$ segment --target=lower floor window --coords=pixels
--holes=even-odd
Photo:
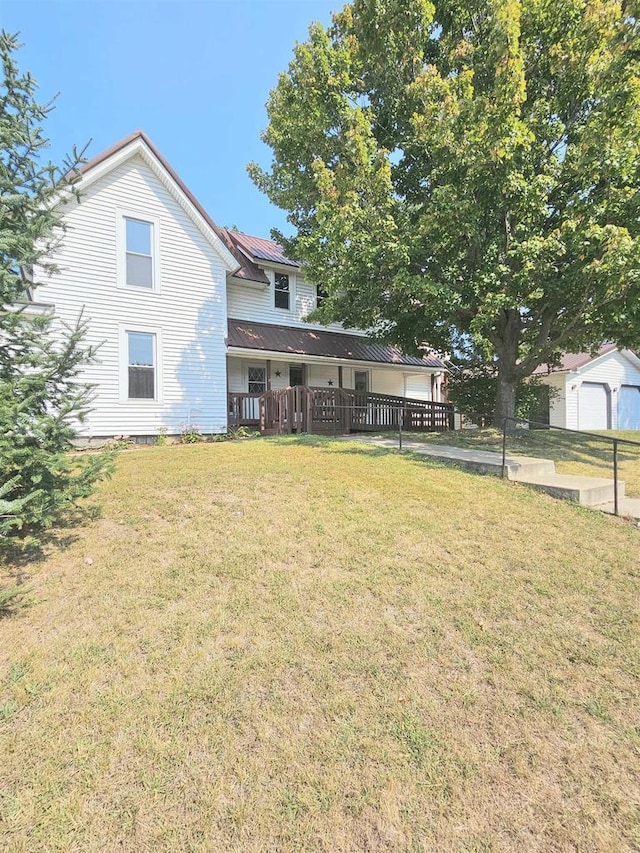
[[[155,369],[156,337],[153,333],[127,332],[128,360],[128,399],[155,399]]]
[[[257,367],[248,367],[248,393],[264,393],[266,389],[266,367]]]

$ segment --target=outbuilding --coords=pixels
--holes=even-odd
[[[586,353],[565,353],[557,366],[541,365],[534,374],[550,388],[549,401],[549,425],[586,431],[611,429],[620,430],[640,430],[640,358],[631,351],[619,348],[613,344],[604,344],[595,355]]]

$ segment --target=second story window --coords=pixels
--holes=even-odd
[[[151,222],[125,217],[126,235],[126,277],[125,281],[127,286],[150,289],[154,289],[154,261],[153,254],[154,236],[153,232],[154,226]]]
[[[275,273],[275,307],[282,309],[289,310],[290,306],[290,283],[288,274],[279,273]]]
[[[325,289],[322,285],[316,285],[316,307],[320,307],[327,295],[327,291]]]

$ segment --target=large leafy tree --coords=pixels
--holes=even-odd
[[[31,75],[20,73],[13,55],[19,46],[15,36],[0,31],[0,60],[3,74],[0,84],[0,553],[11,553],[15,548],[40,542],[42,532],[61,520],[72,505],[90,493],[95,482],[110,470],[110,458],[104,454],[75,458],[69,454],[77,425],[89,411],[91,390],[81,381],[82,366],[96,354],[93,348],[84,345],[86,322],[81,317],[74,328],[64,328],[49,315],[34,316],[27,310],[31,273],[36,266],[41,273],[55,273],[55,247],[63,237],[64,199],[72,197],[80,156],[76,151],[60,169],[42,157],[48,144],[41,127],[52,106],[39,104],[35,97],[36,85]]]
[[[356,0],[334,16],[331,27],[311,26],[307,42],[297,45],[288,71],[281,75],[268,103],[269,124],[262,138],[274,151],[270,170],[249,166],[254,181],[287,215],[297,232],[286,248],[306,265],[306,275],[329,291],[318,316],[370,328],[412,351],[425,343],[452,353],[468,352],[495,364],[498,382],[495,421],[514,414],[517,386],[541,363],[553,361],[561,351],[591,349],[608,339],[631,346],[640,340],[640,28],[634,3],[603,0]]]

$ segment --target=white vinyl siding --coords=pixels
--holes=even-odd
[[[575,398],[575,416],[577,420],[577,392],[572,392],[567,384],[567,378],[565,374],[558,373],[546,375],[542,381],[550,387],[549,398],[549,419],[550,425],[563,428],[577,428],[575,427],[569,427],[567,421],[567,412],[569,404],[569,398],[572,393]]]
[[[88,343],[99,345],[98,362],[85,368],[84,378],[96,386],[93,409],[80,432],[87,437],[125,434],[150,436],[165,427],[170,434],[177,433],[186,422],[196,422],[205,433],[226,431],[226,270],[222,258],[165,185],[141,157],[135,156],[95,181],[83,193],[80,204],[70,204],[65,216],[67,231],[55,259],[60,272],[37,288],[37,299],[55,304],[56,315],[64,322],[74,324],[82,308],[89,323]],[[141,323],[163,336],[159,355],[156,400],[128,400],[123,392],[121,330],[132,329]],[[125,216],[133,215],[142,221],[157,223],[161,234],[156,269],[156,289],[118,287],[125,240],[119,241]]]
[[[289,271],[290,298],[289,310],[275,307],[275,270],[266,268],[265,273],[269,276],[270,283],[263,285],[255,283],[241,283],[237,280],[229,280],[227,287],[228,316],[233,319],[291,326],[306,329],[320,329],[332,331],[346,331],[340,324],[334,323],[327,326],[307,323],[304,319],[316,306],[316,287],[306,282],[300,272]],[[366,334],[359,330],[348,330],[350,334]]]

